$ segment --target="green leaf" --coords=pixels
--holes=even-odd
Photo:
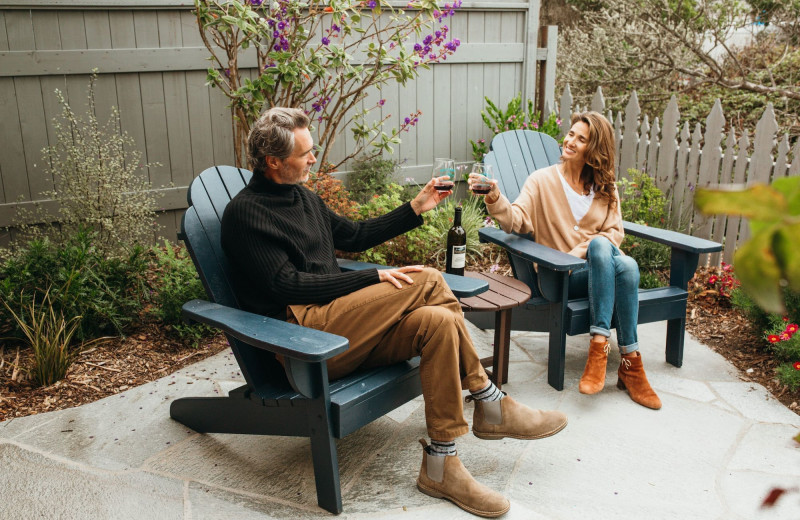
[[[800,177],[795,176],[777,179],[773,181],[772,186],[774,189],[783,194],[786,199],[788,208],[788,213],[791,215],[800,215]]]
[[[695,203],[699,210],[706,214],[717,214],[740,215],[754,220],[773,221],[781,219],[787,213],[787,204],[784,195],[769,186],[759,184],[743,190],[707,189],[698,189],[695,196]]]
[[[773,237],[779,226],[773,225],[753,235],[734,255],[734,264],[743,289],[751,296],[758,305],[768,312],[779,314],[785,313],[782,291],[779,286],[781,271],[772,249]]]
[[[783,277],[788,281],[789,285],[793,291],[800,292],[800,248],[797,243],[800,238],[800,222],[795,222],[790,224],[782,224],[774,235],[772,243],[777,262],[782,272]]]

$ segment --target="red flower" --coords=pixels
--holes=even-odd
[[[792,323],[794,324],[791,324],[787,325],[785,332],[790,333],[788,334],[792,335],[796,332],[797,332],[800,327],[796,324]]]
[[[793,366],[795,370],[800,370],[800,361],[798,361],[794,363]]]
[[[330,6],[326,6],[324,9],[325,12],[333,12],[333,8]]]
[[[791,335],[785,332],[783,332],[780,336],[780,340],[783,341],[788,341],[790,338],[791,340]]]
[[[780,341],[780,340],[779,336],[775,335],[769,335],[767,338],[767,340],[771,343],[776,343]]]
[[[783,321],[787,322],[789,321],[789,317],[787,316],[783,316]]]
[[[710,284],[714,284],[718,281],[718,277],[715,275],[713,275],[709,277],[708,282]]]

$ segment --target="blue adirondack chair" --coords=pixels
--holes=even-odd
[[[211,301],[193,300],[182,306],[186,321],[205,323],[224,330],[246,382],[226,397],[197,397],[177,399],[171,403],[170,414],[172,418],[201,433],[229,433],[310,437],[318,502],[323,509],[339,514],[342,508],[337,455],[334,440],[345,436],[421,394],[418,358],[393,365],[360,372],[333,382],[328,379],[326,360],[347,349],[349,344],[346,338],[239,310],[239,305],[231,284],[230,267],[220,245],[220,220],[227,204],[247,183],[253,174],[249,171],[227,166],[208,168],[192,182],[188,194],[189,207],[183,217],[181,234]],[[487,290],[489,284],[477,280],[446,275],[446,280],[457,296],[471,296]],[[348,270],[385,266],[342,260],[339,267]],[[276,353],[285,356],[285,369],[275,358]]]
[[[532,298],[527,304],[512,311],[511,330],[549,332],[548,383],[558,390],[563,390],[566,343],[566,335],[588,334],[590,316],[587,298],[568,300],[568,273],[585,265],[585,260],[538,244],[528,236],[506,233],[499,229],[485,228],[480,231],[481,240],[501,245],[508,253],[515,277],[529,285],[532,291]],[[721,244],[676,232],[623,222],[625,233],[671,246],[670,286],[639,291],[639,324],[667,320],[666,347],[666,360],[677,367],[681,367],[683,358],[688,282],[694,274],[701,254],[720,251]],[[502,132],[494,137],[484,162],[494,165],[500,189],[510,201],[514,202],[530,172],[558,163],[561,153],[558,142],[547,134],[525,130]],[[467,318],[482,329],[494,326],[483,315],[467,313]],[[538,264],[538,273],[533,267],[533,263]]]

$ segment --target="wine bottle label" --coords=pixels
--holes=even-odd
[[[452,268],[465,268],[466,252],[466,245],[457,245],[452,247]]]

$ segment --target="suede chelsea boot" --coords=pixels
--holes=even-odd
[[[595,394],[599,392],[604,388],[609,347],[608,338],[597,334],[590,342],[588,357],[584,371],[579,383],[579,392],[585,394]]]
[[[492,440],[508,437],[520,439],[538,439],[548,437],[561,431],[567,424],[567,416],[559,411],[548,411],[534,410],[513,400],[510,396],[506,395],[503,399],[496,401],[483,401],[475,400],[470,396],[466,396],[467,403],[471,400],[475,401],[475,408],[473,418],[473,433],[477,438]]]
[[[659,398],[650,385],[644,372],[641,354],[638,350],[632,353],[623,355],[621,361],[618,371],[618,380],[617,387],[622,390],[627,389],[632,400],[641,405],[653,409],[660,409],[662,404]]]
[[[425,440],[420,439],[423,449],[423,459],[417,483],[418,490],[432,497],[447,499],[459,507],[475,515],[490,518],[498,517],[506,513],[510,508],[510,502],[500,493],[476,481],[463,465],[457,455],[451,456],[442,456],[432,455]]]

